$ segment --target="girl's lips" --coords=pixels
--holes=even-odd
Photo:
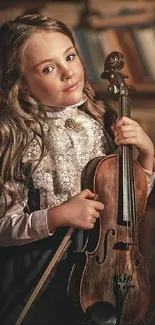
[[[75,90],[77,88],[78,82],[76,83],[74,83],[69,86],[69,87],[63,90],[65,92],[69,92]]]

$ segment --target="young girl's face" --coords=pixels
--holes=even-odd
[[[50,32],[43,31],[32,36],[25,47],[24,52],[22,66],[26,86],[32,95],[44,105],[58,107],[64,107],[76,104],[81,100],[83,94],[84,80],[84,71],[81,62],[71,41],[67,36],[59,32],[48,31]]]

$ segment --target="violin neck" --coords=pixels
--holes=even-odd
[[[124,145],[119,148],[120,152],[119,157],[119,209],[118,213],[119,223],[126,225],[128,223],[136,223],[136,216],[135,199],[134,182],[133,167],[133,163],[132,146],[130,145]],[[121,117],[123,116],[130,117],[130,114],[129,99],[126,95],[121,97],[120,113]]]
[[[120,101],[121,99],[120,108],[120,115],[119,113],[120,117],[126,116],[124,117],[129,117],[130,119],[130,104],[129,100],[130,100],[128,96],[127,95],[123,95],[122,97],[121,95]]]

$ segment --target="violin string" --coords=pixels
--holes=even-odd
[[[137,220],[136,213],[135,196],[134,178],[134,163],[133,159],[132,146],[130,148],[130,161],[133,163],[130,166],[130,175],[131,179],[130,181],[131,187],[130,191],[131,195],[131,236],[133,244],[137,244],[137,240],[136,235],[137,234],[136,229]],[[135,273],[134,272],[133,259],[131,258],[132,267],[132,271],[133,281],[134,283],[134,277]],[[134,299],[132,299],[132,308],[133,310],[134,300]],[[135,246],[132,245],[132,251],[134,251],[135,247]]]
[[[127,163],[127,167],[126,165],[127,171],[127,181],[128,179],[127,186],[127,190],[128,208],[128,212],[127,231],[127,243],[129,251],[127,251],[127,257],[129,254],[129,261],[127,258],[126,269],[126,273],[132,276],[133,276],[134,269],[132,259],[130,255],[131,255],[132,250],[133,246],[130,247],[130,242],[132,246],[133,241],[134,242],[135,222],[134,204],[134,200],[133,181],[133,168],[132,151],[132,147],[127,147],[126,149],[127,157],[126,161]],[[133,312],[129,313],[129,320],[132,325],[132,313]],[[131,306],[131,310],[133,310],[134,303],[134,299],[130,299],[131,302],[132,300]],[[131,289],[129,289],[129,293]]]
[[[128,241],[128,245],[129,243],[129,222],[131,222],[131,208],[130,195],[131,191],[130,193],[131,189],[130,187],[131,183],[131,179],[129,179],[128,182],[128,208],[129,214],[128,219],[129,219],[127,223],[127,229],[128,233],[127,235]],[[129,158],[128,156],[127,163],[127,173],[128,177],[130,176],[130,172],[129,167],[130,169],[129,162]],[[128,154],[129,156],[129,149],[127,146]]]
[[[129,148],[127,147],[125,147],[126,151],[126,174],[127,184],[126,182],[127,190],[127,205],[128,209],[127,207],[128,212],[127,223],[127,228],[126,226],[127,231],[126,235],[127,241],[127,245],[129,245],[129,223],[131,220],[131,208],[130,195],[131,187],[130,189],[130,184],[131,180],[129,179],[130,175],[130,169],[129,162],[130,164],[129,160],[130,156],[129,158]]]

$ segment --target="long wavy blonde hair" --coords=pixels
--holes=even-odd
[[[75,47],[75,42],[72,33],[64,23],[57,20],[37,15],[26,15],[17,18],[13,21],[6,22],[0,29],[0,53],[1,85],[0,118],[0,167],[1,171],[0,180],[0,197],[4,196],[6,209],[14,204],[16,197],[15,193],[19,192],[22,186],[27,186],[31,179],[33,172],[47,151],[46,137],[44,137],[43,126],[45,115],[44,107],[39,103],[29,94],[25,90],[23,86],[22,74],[20,70],[22,63],[23,46],[33,34],[42,31],[57,31],[64,34],[69,38]],[[103,115],[106,109],[103,103],[97,100],[95,95],[85,75],[85,80],[84,93],[87,95],[88,99],[81,109],[101,123],[103,123]],[[39,139],[41,150],[40,158],[35,161],[29,161],[23,165],[23,158],[30,144],[33,139]],[[9,206],[7,200],[8,195],[11,198]],[[114,114],[110,112],[111,116]],[[21,197],[22,200],[22,192]]]

